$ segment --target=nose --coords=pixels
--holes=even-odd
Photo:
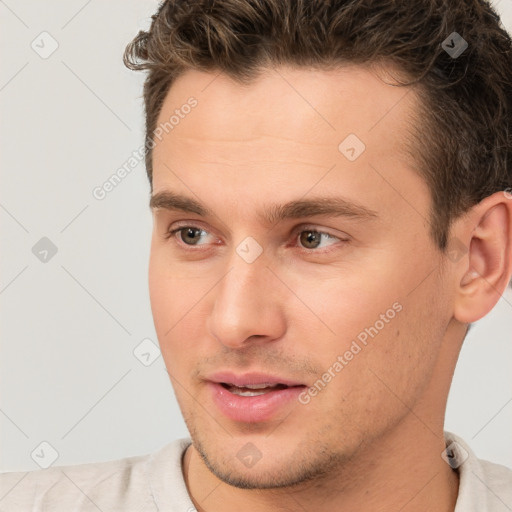
[[[211,311],[207,323],[210,334],[219,342],[227,347],[235,349],[242,348],[255,343],[264,343],[281,338],[285,332],[286,326],[284,310],[283,291],[279,289],[275,276],[267,266],[266,260],[262,257],[251,263],[247,263],[235,253],[230,261],[230,269],[218,285],[212,290],[215,294]]]

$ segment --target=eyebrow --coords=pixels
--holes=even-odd
[[[263,223],[271,225],[284,220],[305,217],[321,216],[344,217],[356,220],[370,220],[379,218],[377,212],[362,205],[347,200],[341,197],[328,196],[324,197],[317,196],[312,198],[294,200],[284,204],[267,204],[262,212],[257,213],[259,218]],[[160,209],[193,213],[205,217],[213,217],[215,213],[195,199],[169,191],[161,191],[151,197],[149,206],[151,210]]]

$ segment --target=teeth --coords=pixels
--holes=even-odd
[[[261,391],[248,391],[250,390],[245,391],[239,388],[232,388],[231,387],[230,392],[236,395],[247,397],[250,397],[262,395],[267,393],[271,390]]]
[[[232,393],[240,396],[244,396],[249,397],[262,395],[274,390],[279,389],[283,389],[288,387],[282,384],[275,384],[264,383],[260,384],[239,386],[229,384],[223,385]]]
[[[276,387],[277,385],[278,384],[274,384],[262,383],[264,384],[246,385],[240,387],[251,389],[262,389],[270,387]]]

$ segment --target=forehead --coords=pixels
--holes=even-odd
[[[329,70],[285,66],[261,69],[257,77],[247,84],[242,84],[219,72],[187,71],[178,77],[169,90],[157,123],[165,123],[172,111],[185,103],[192,96],[198,99],[200,114],[209,123],[183,122],[177,131],[181,137],[201,137],[219,140],[226,139],[243,141],[257,133],[279,138],[283,137],[282,128],[286,126],[286,134],[291,138],[302,139],[306,136],[316,142],[320,142],[330,135],[335,140],[344,133],[351,132],[369,136],[374,129],[381,136],[389,133],[389,128],[401,129],[406,120],[409,109],[414,107],[416,99],[411,88],[395,86],[384,82],[382,78],[391,80],[390,75],[381,65],[378,69],[359,65],[348,65]]]
[[[219,72],[187,71],[174,82],[165,99],[157,124],[169,128],[163,131],[154,149],[153,183],[155,192],[171,184],[184,188],[176,177],[181,174],[197,190],[206,183],[211,187],[209,193],[212,198],[218,182],[224,181],[241,193],[248,189],[263,198],[269,191],[290,190],[290,197],[304,192],[319,180],[325,191],[340,190],[353,197],[363,192],[373,204],[386,195],[392,209],[397,194],[409,196],[417,202],[418,186],[426,197],[429,193],[412,170],[414,164],[404,150],[410,133],[410,121],[418,100],[413,89],[390,85],[384,82],[375,71],[363,66],[345,66],[330,70],[284,67],[263,70],[255,80],[244,85]],[[193,109],[183,108],[192,98],[198,103]],[[325,172],[334,166],[336,171],[324,179]],[[383,190],[384,180],[396,185]],[[174,115],[178,122],[169,127],[169,119]],[[175,171],[170,176],[169,167]]]

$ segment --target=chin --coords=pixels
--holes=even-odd
[[[334,470],[344,463],[342,456],[331,454],[327,455],[316,452],[310,453],[306,450],[293,449],[289,454],[285,454],[281,451],[275,455],[257,454],[255,447],[248,442],[242,449],[232,454],[224,448],[218,447],[206,447],[199,442],[194,441],[194,447],[209,470],[219,479],[228,485],[242,489],[275,489],[292,488],[318,482],[333,474]],[[253,460],[249,459],[252,454]]]

